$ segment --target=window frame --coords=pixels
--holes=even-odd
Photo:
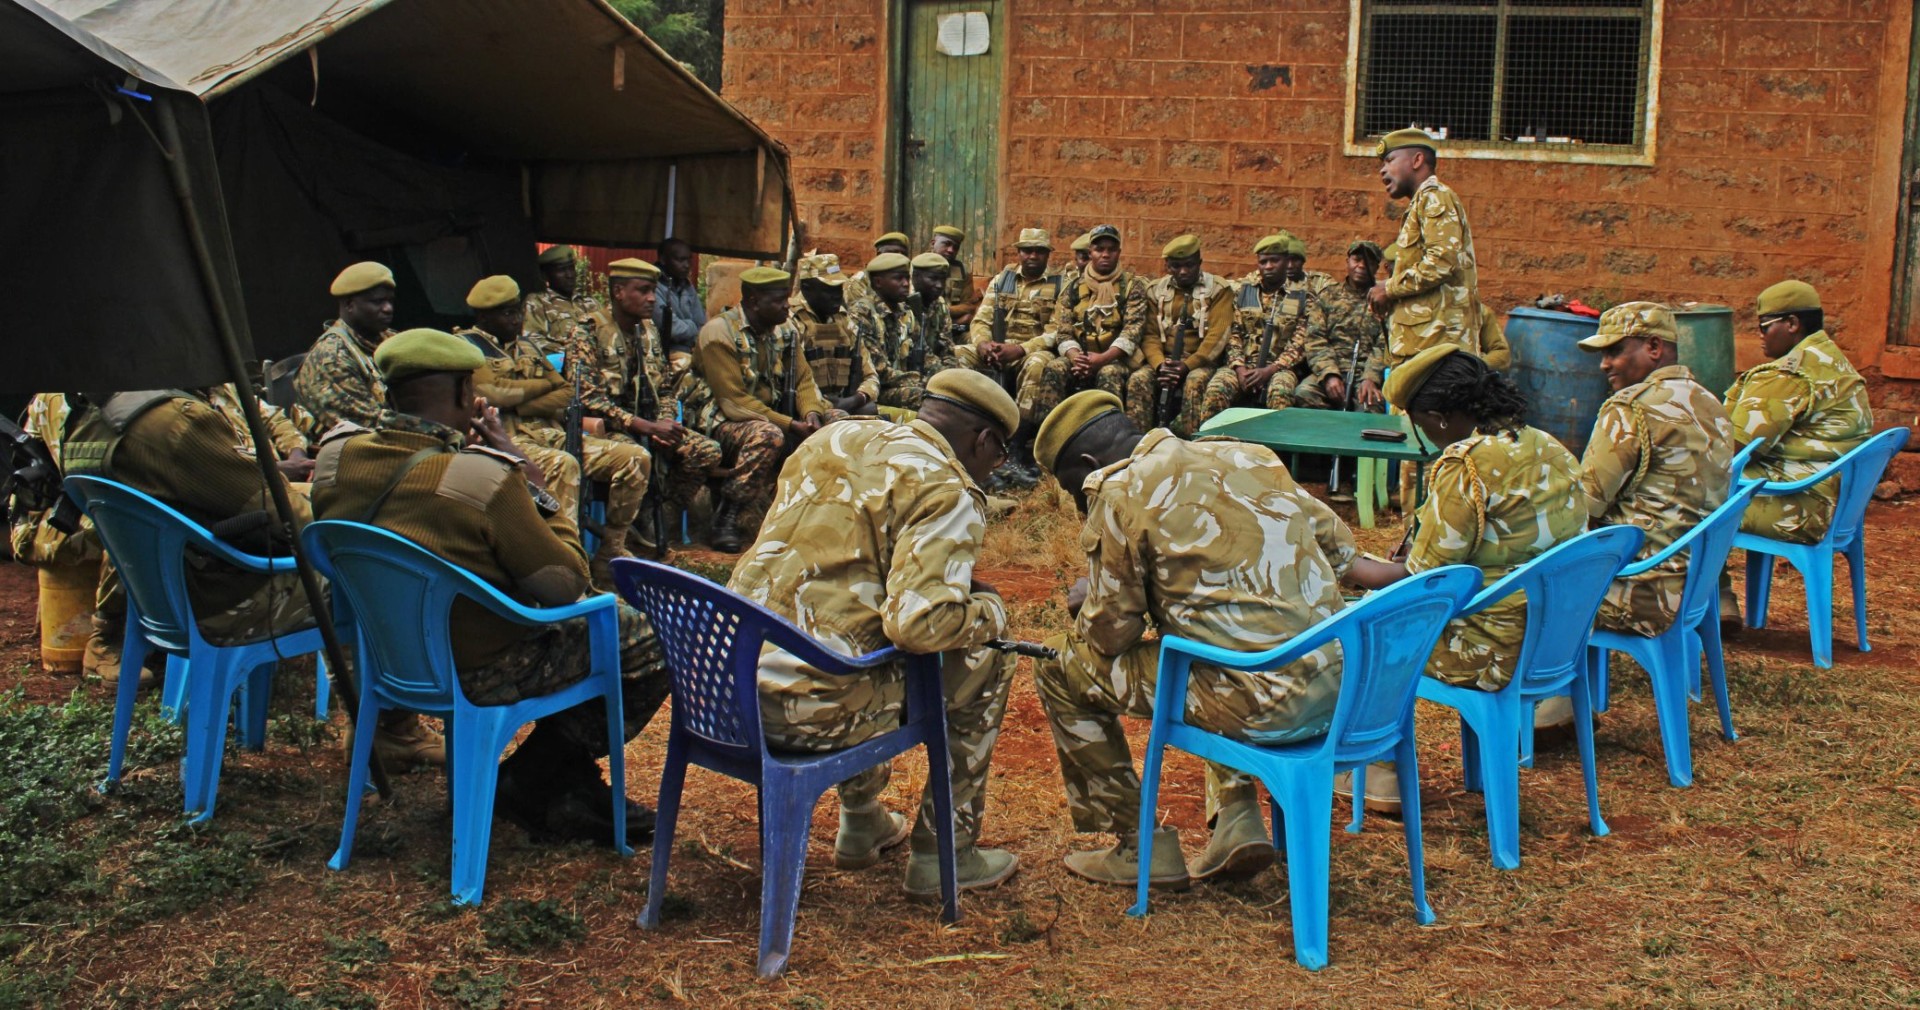
[[[1440,142],[1443,155],[1452,158],[1608,165],[1651,166],[1656,162],[1660,105],[1661,58],[1665,0],[1649,0],[1647,42],[1642,56],[1646,80],[1645,101],[1638,113],[1645,117],[1641,143],[1631,151],[1616,145],[1584,145],[1462,140],[1450,139]],[[1365,5],[1374,0],[1350,0],[1345,91],[1344,154],[1350,157],[1376,157],[1378,137],[1355,139],[1361,119],[1359,77]],[[1487,10],[1503,19],[1515,14],[1526,17],[1527,7],[1515,8],[1509,0],[1499,0]],[[1496,58],[1496,75],[1504,73],[1504,62]],[[1445,6],[1445,0],[1432,0],[1435,6]],[[1496,76],[1495,85],[1497,95],[1501,80]]]

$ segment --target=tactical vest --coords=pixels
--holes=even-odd
[[[160,389],[122,392],[110,395],[103,404],[81,412],[69,420],[69,426],[61,441],[62,469],[68,474],[111,478],[113,456],[134,421],[156,406],[177,398],[195,399],[191,393],[177,389]],[[94,403],[100,394],[92,394],[88,399]]]
[[[1246,332],[1246,359],[1262,368],[1283,352],[1294,333],[1304,321],[1309,294],[1305,290],[1282,288],[1272,319],[1273,331],[1271,343],[1266,340],[1266,326],[1269,318],[1261,302],[1261,290],[1257,281],[1242,284],[1235,296],[1236,308]]]
[[[848,324],[848,317],[844,310],[828,320],[803,319],[796,313],[791,321],[803,339],[803,352],[819,388],[831,398],[835,399],[853,394],[864,379],[856,340]]]
[[[1016,297],[1019,291],[1018,266],[1008,265],[992,284],[996,297],[996,317],[993,321],[992,340],[1007,341],[1007,322],[1012,310],[1007,300]],[[1050,318],[1051,308],[1057,301],[1063,286],[1062,274],[1044,275],[1041,280],[1051,282],[1051,293],[1045,300],[1049,314],[1049,319],[1036,320],[1036,325],[1044,331]]]

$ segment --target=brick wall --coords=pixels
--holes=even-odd
[[[1742,308],[1741,363],[1759,358],[1748,309],[1758,288],[1783,277],[1800,276],[1823,290],[1833,329],[1863,366],[1878,358],[1886,332],[1911,5],[1901,0],[1666,0],[1657,164],[1647,168],[1444,158],[1440,173],[1468,202],[1487,300],[1501,310],[1545,292],[1729,304]],[[1347,0],[1211,3],[1204,0],[1002,0],[1011,7],[1006,60],[1003,245],[1032,223],[1069,236],[1103,220],[1122,227],[1134,267],[1156,273],[1158,244],[1186,230],[1202,236],[1215,271],[1244,271],[1253,239],[1281,226],[1307,239],[1314,265],[1330,269],[1355,235],[1383,239],[1395,232],[1398,208],[1382,195],[1373,159],[1343,154]],[[742,0],[728,4],[724,94],[789,145],[794,155],[801,210],[818,245],[863,260],[871,236],[889,227],[883,165],[887,24],[885,0]]]

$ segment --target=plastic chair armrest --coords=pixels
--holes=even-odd
[[[1841,468],[1836,464],[1808,477],[1788,482],[1761,482],[1756,496],[1779,496],[1796,493],[1812,487],[1837,475]]]
[[[849,657],[831,650],[783,619],[779,619],[779,623],[766,626],[765,641],[789,653],[801,662],[819,671],[833,675],[848,675],[876,667],[908,655],[894,646],[887,646],[856,657]]]
[[[601,611],[616,612],[617,597],[610,594],[596,594],[574,603],[551,607],[531,607],[520,604],[489,586],[474,580],[460,589],[462,594],[470,597],[496,615],[521,625],[533,626],[551,624],[592,615]]]
[[[1261,652],[1240,652],[1208,645],[1175,635],[1161,636],[1161,650],[1182,654],[1222,668],[1250,671],[1270,670],[1293,662],[1340,636],[1343,617],[1355,611],[1352,607],[1329,617],[1278,646]]]

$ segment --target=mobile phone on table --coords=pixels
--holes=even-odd
[[[1366,440],[1377,441],[1405,442],[1408,438],[1404,430],[1376,428],[1368,428],[1361,431],[1361,437]]]

